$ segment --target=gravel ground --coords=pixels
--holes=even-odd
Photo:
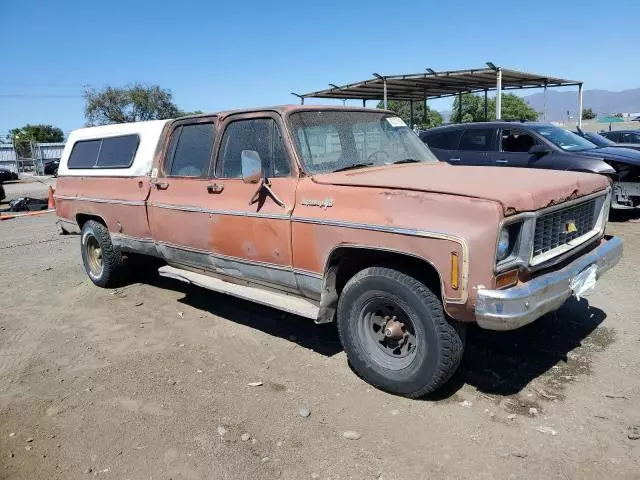
[[[350,370],[333,325],[316,326],[306,320],[168,280],[154,279],[113,290],[94,288],[81,267],[78,236],[57,236],[52,214],[0,222],[0,404],[0,479],[79,479],[94,476],[117,479],[425,479],[483,479],[640,478],[640,434],[632,427],[640,425],[640,338],[635,289],[640,261],[640,226],[633,221],[613,222],[608,230],[625,238],[626,253],[619,267],[600,280],[597,291],[587,300],[568,302],[562,310],[516,332],[494,333],[471,328],[463,367],[443,392],[423,400],[407,400],[372,389]]]

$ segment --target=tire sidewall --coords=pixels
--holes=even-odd
[[[376,275],[359,279],[351,288],[346,289],[340,299],[338,319],[343,345],[353,368],[358,372],[370,383],[385,390],[403,394],[410,394],[421,389],[432,380],[438,370],[441,346],[434,316],[443,314],[432,308],[419,295],[396,280],[386,276]],[[356,322],[362,308],[370,299],[381,295],[388,296],[403,309],[413,324],[417,341],[417,350],[411,363],[400,370],[387,369],[371,358],[367,350],[367,343],[359,337]]]
[[[96,239],[102,250],[105,251],[105,246],[100,235],[97,234],[94,227],[91,222],[87,222],[82,229],[81,240],[81,251],[84,269],[93,283],[99,286],[105,286],[108,280],[107,277],[107,270],[108,266],[105,262],[103,256],[102,268],[99,275],[95,275],[91,270],[88,259],[87,244],[88,239],[92,237]]]

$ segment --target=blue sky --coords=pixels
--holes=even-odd
[[[9,129],[27,123],[52,123],[67,132],[84,124],[82,86],[124,85],[131,82],[155,83],[170,89],[181,109],[211,111],[249,106],[296,103],[289,91],[305,92],[368,78],[373,71],[385,74],[420,72],[427,66],[437,70],[483,67],[486,60],[507,67],[585,81],[585,88],[618,90],[640,86],[640,63],[630,47],[637,42],[640,2],[636,0],[617,0],[614,5],[601,1],[541,0],[523,3],[508,1],[424,1],[413,2],[326,0],[320,2],[288,1],[113,0],[96,2],[71,0],[0,2],[0,135],[4,136]],[[434,107],[441,110],[449,108],[447,100],[440,100]]]

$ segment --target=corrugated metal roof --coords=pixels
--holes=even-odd
[[[380,100],[384,97],[384,85],[386,81],[387,95],[388,100],[421,101],[425,99],[453,96],[462,93],[473,93],[496,90],[497,68],[473,69],[436,72],[432,70],[422,73],[384,76],[375,74],[371,79],[323,90],[297,95],[304,98],[324,98],[347,99]],[[575,85],[581,85],[581,81],[571,80],[550,76],[500,68],[502,75],[502,90],[530,88],[555,87]]]

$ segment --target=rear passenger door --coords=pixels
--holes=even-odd
[[[216,131],[216,118],[198,118],[173,123],[163,146],[163,154],[152,174],[148,209],[149,221],[153,239],[158,249],[169,263],[199,268],[211,267],[210,246],[214,225],[211,209],[215,208],[214,180],[209,175]]]
[[[495,149],[496,129],[492,128],[468,128],[462,130],[462,134],[460,138],[457,156],[459,159],[458,164],[476,166],[485,166],[494,164],[489,157],[489,152]]]

